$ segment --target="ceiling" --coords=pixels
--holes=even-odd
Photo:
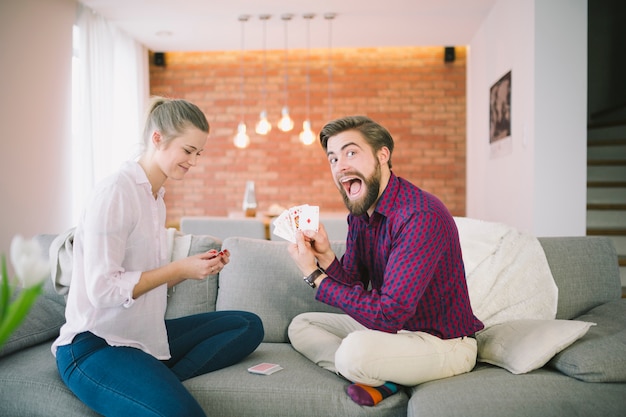
[[[307,48],[307,21],[302,15],[311,13],[316,15],[309,22],[311,48],[329,47],[442,46],[467,45],[496,0],[319,0],[312,1],[292,0],[79,0],[84,4],[113,23],[150,49],[157,52],[239,50],[243,45],[245,49],[284,49],[286,39],[288,48]],[[272,15],[265,23],[265,43],[263,42],[264,24],[259,17],[264,14]],[[249,21],[242,24],[239,20],[240,15],[250,15]],[[281,19],[284,14],[292,14],[293,18],[286,23]],[[337,16],[329,21],[323,17],[329,12]]]

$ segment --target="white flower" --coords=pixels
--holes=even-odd
[[[38,243],[33,239],[25,240],[21,235],[17,235],[12,239],[10,252],[12,264],[22,287],[29,288],[39,284],[50,274],[50,267],[47,259],[43,256],[42,251]]]

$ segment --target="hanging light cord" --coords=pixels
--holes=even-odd
[[[241,38],[240,61],[240,98],[241,118],[242,123],[243,121],[244,109],[243,105],[244,87],[244,48],[245,22],[249,19],[245,16],[240,17],[241,25]]]
[[[285,105],[287,105],[288,101],[288,27],[287,29],[288,22],[291,17],[289,16],[283,16],[284,24],[284,37],[285,41],[284,50],[285,60],[284,67],[285,73],[284,77],[285,81],[284,87]]]
[[[306,103],[306,109],[307,115],[306,119],[310,121],[310,67],[311,55],[310,50],[311,52],[310,43],[310,24],[311,18],[308,18],[307,21],[307,80]]]
[[[329,13],[324,16],[328,21],[328,119],[331,120],[332,118],[332,81],[333,77],[332,68],[332,22],[335,16],[333,13]]]
[[[262,93],[263,101],[263,109],[266,110],[267,82],[267,68],[266,70],[267,62],[267,57],[266,34],[266,22],[269,17],[265,16],[260,17],[263,21],[263,51],[264,49],[263,58],[263,76],[264,80]]]
[[[239,20],[241,23],[241,39],[240,62],[240,95],[239,99],[241,120],[237,126],[237,132],[233,140],[234,146],[241,149],[249,147],[250,139],[246,132],[246,126],[244,121],[245,117],[244,102],[244,85],[245,81],[244,66],[245,38],[245,23],[249,20],[249,15],[240,15]]]

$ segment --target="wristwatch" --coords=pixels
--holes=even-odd
[[[322,269],[318,268],[315,270],[308,276],[303,277],[303,280],[312,288],[316,288],[315,280],[321,275],[325,273]]]

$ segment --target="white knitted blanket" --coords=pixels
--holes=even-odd
[[[544,252],[539,242],[535,237],[522,233],[507,225],[462,217],[455,217],[461,243],[470,299],[474,313],[485,325],[485,329],[496,324],[519,319],[552,319],[556,317],[558,290],[553,278]]]

